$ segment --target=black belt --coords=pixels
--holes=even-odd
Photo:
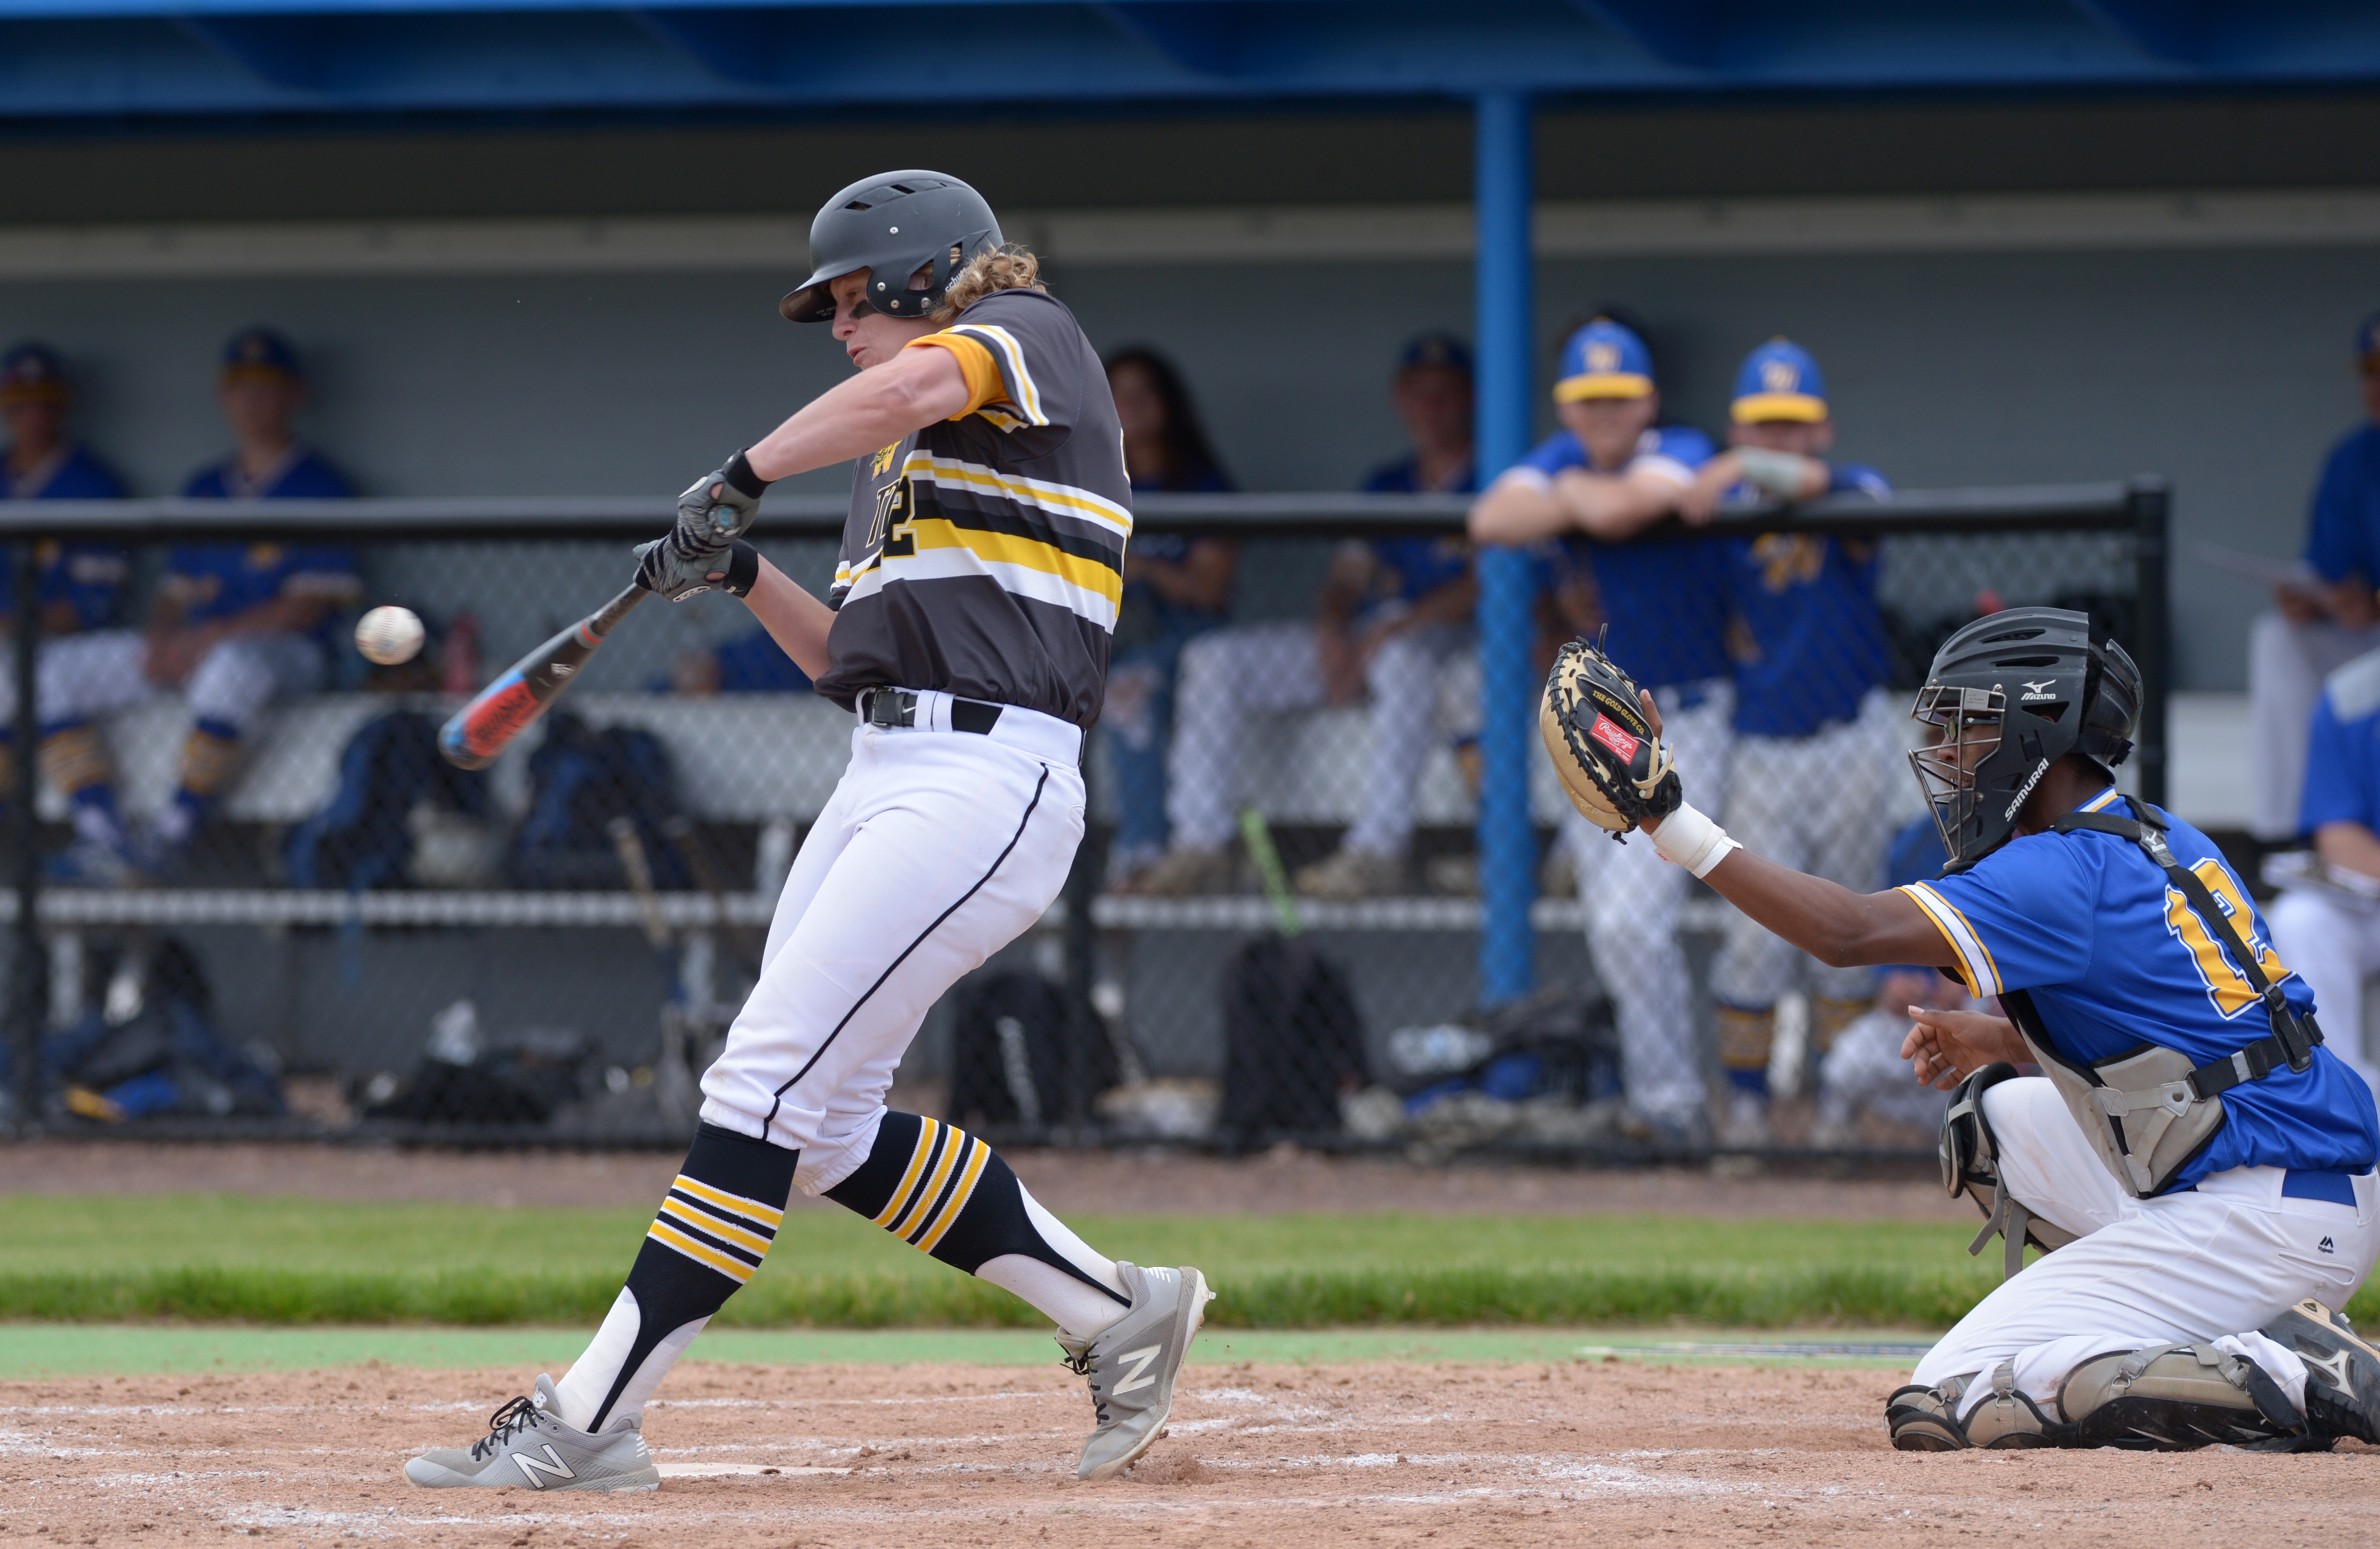
[[[874,689],[862,693],[862,713],[867,723],[879,727],[916,727],[919,696],[912,691],[893,689]],[[994,703],[953,696],[950,720],[953,731],[976,734],[990,734],[1005,707]]]

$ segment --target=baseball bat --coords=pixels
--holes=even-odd
[[[439,733],[439,749],[449,763],[466,769],[480,769],[494,760],[515,738],[535,721],[567,685],[611,630],[650,593],[640,586],[631,586],[593,613],[528,653],[448,720]]]

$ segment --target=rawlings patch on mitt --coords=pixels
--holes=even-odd
[[[1617,838],[1635,830],[1645,818],[1668,816],[1682,805],[1682,791],[1669,747],[1655,736],[1640,703],[1637,686],[1598,647],[1574,640],[1562,647],[1545,688],[1540,713],[1540,732],[1569,800],[1585,817]]]

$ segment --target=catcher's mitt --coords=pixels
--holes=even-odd
[[[1548,682],[1541,705],[1540,731],[1568,797],[1584,816],[1619,839],[1648,817],[1664,817],[1679,808],[1683,796],[1669,747],[1655,736],[1639,701],[1638,687],[1598,647],[1575,640],[1562,647]]]

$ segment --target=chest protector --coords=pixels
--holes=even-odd
[[[2224,1059],[2197,1067],[2180,1051],[2148,1043],[2097,1062],[2077,1063],[2058,1053],[2027,994],[2005,992],[2000,1000],[2023,1040],[2110,1172],[2136,1199],[2157,1197],[2211,1144],[2227,1120],[2220,1094],[2284,1067],[2298,1073],[2307,1070],[2324,1036],[2312,1015],[2297,1015],[2198,875],[2177,862],[2165,840],[2165,815],[2144,803],[2126,797],[2131,818],[2103,812],[2070,812],[2052,825],[2058,833],[2089,829],[2128,839],[2159,867],[2240,971],[2265,1009],[2272,1033]]]

